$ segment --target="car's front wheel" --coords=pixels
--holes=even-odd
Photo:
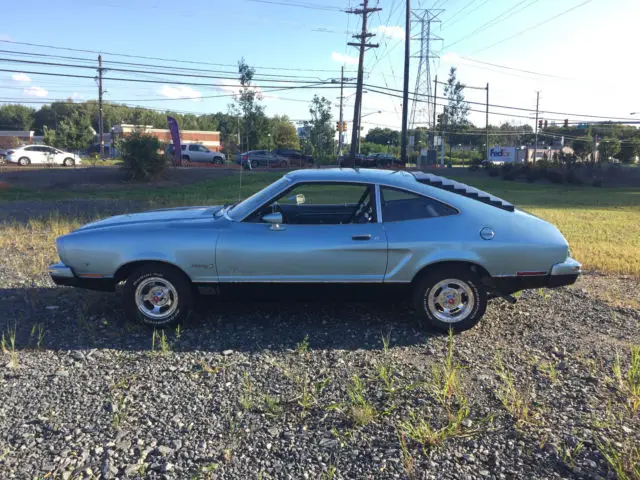
[[[250,164],[252,168],[258,168],[259,166],[259,162],[256,160],[251,160]]]
[[[25,157],[21,157],[20,159],[19,157],[18,164],[21,166],[27,166],[31,163],[29,158]]]
[[[416,312],[432,327],[438,330],[446,332],[451,329],[457,333],[471,328],[477,324],[485,313],[487,302],[487,295],[479,277],[466,267],[444,267],[428,272],[415,283],[413,301]]]
[[[75,165],[75,163],[74,159],[70,158],[65,158],[63,162],[63,166],[67,167],[71,167]]]
[[[188,278],[179,270],[169,266],[160,264],[150,264],[141,267],[134,271],[127,279],[124,291],[125,299],[125,307],[129,317],[155,327],[163,327],[176,324],[187,318],[191,311],[193,304],[192,286]]]
[[[213,158],[213,163],[216,165],[222,165],[224,163],[222,158],[218,156]]]

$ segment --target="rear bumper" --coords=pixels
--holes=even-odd
[[[60,286],[68,286],[92,290],[103,291],[114,291],[114,282],[112,278],[87,278],[77,277],[71,269],[61,262],[48,267],[48,271],[54,283]]]
[[[581,273],[581,264],[572,258],[568,257],[564,262],[554,265],[549,274],[529,275],[519,275],[491,277],[490,282],[490,286],[501,293],[510,294],[521,290],[539,288],[556,288],[570,285],[575,283]]]

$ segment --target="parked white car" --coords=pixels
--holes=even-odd
[[[21,166],[27,166],[31,164],[50,164],[67,166],[69,167],[81,164],[81,159],[78,155],[60,150],[46,145],[26,145],[7,151],[6,160],[9,163],[16,163]]]
[[[223,152],[211,150],[204,145],[192,143],[184,143],[181,145],[182,153],[182,159],[192,162],[201,162],[212,163],[218,165],[224,165],[226,158]],[[173,156],[175,152],[175,148],[173,144],[168,144],[166,151],[167,155]]]

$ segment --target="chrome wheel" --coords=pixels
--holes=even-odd
[[[476,302],[474,293],[470,286],[464,281],[457,279],[446,279],[439,282],[429,289],[427,294],[424,299],[424,308],[438,320],[447,323],[456,323],[465,320],[473,310]]]
[[[178,307],[178,294],[176,289],[173,284],[164,278],[158,277],[151,277],[143,280],[137,287],[135,291],[135,301],[139,312],[149,319],[160,322],[172,316]]]

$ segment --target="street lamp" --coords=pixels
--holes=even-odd
[[[359,124],[358,135],[358,154],[360,154],[360,146],[361,144],[360,139],[362,127],[362,121],[361,123],[362,118],[375,114],[379,114],[383,111],[379,110],[377,111],[368,113],[364,115],[363,116],[360,111],[360,117],[358,124]]]

